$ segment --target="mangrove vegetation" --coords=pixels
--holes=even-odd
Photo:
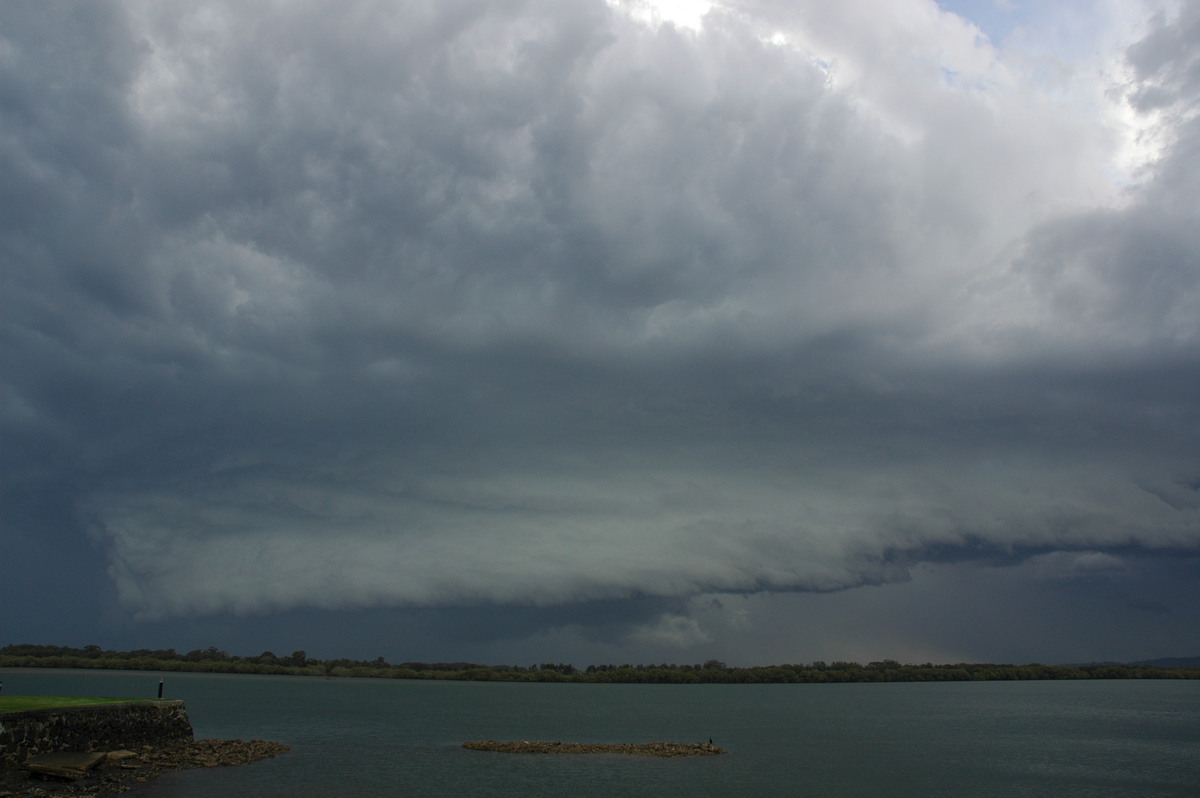
[[[111,651],[92,645],[79,648],[60,646],[23,644],[0,647],[0,668],[55,668],[314,676],[483,681],[588,683],[662,683],[685,684],[722,683],[819,683],[1090,679],[1200,679],[1200,667],[1165,667],[1119,664],[1069,665],[964,663],[950,664],[902,664],[891,659],[862,664],[851,662],[822,662],[744,667],[729,666],[715,659],[695,664],[600,664],[579,668],[567,663],[538,663],[527,665],[484,665],[460,662],[406,662],[393,664],[380,657],[374,660],[314,659],[302,650],[281,656],[267,650],[256,656],[236,656],[214,647],[180,654],[173,649],[157,650]]]

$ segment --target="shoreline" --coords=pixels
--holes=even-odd
[[[17,798],[71,795],[108,796],[120,794],[152,781],[165,773],[191,769],[241,765],[277,756],[290,750],[288,745],[260,740],[228,740],[206,739],[173,743],[156,746],[142,746],[136,750],[111,752],[97,765],[80,778],[70,779],[35,774],[21,766],[0,768],[0,798]]]

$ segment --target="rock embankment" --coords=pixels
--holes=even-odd
[[[259,740],[218,740],[208,739],[173,742],[155,746],[145,745],[136,750],[111,752],[79,778],[67,779],[36,774],[22,768],[0,768],[0,798],[81,795],[103,796],[119,794],[149,781],[166,772],[197,768],[238,765],[276,756],[289,750],[287,745]]]
[[[600,743],[567,743],[559,741],[515,741],[509,742],[490,740],[464,742],[462,746],[466,749],[509,753],[560,754],[613,754],[662,757],[705,756],[724,754],[724,750],[710,743],[675,743],[669,742],[604,744]]]
[[[109,751],[125,748],[136,749],[143,745],[158,745],[193,740],[194,734],[184,703],[177,700],[96,704],[0,713],[0,760],[7,766],[16,766],[32,756],[58,751]]]

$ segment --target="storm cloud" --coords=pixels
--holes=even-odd
[[[5,536],[19,552],[47,528],[101,563],[123,613],[142,619],[317,609],[608,606],[629,599],[673,602],[629,626],[629,642],[703,646],[718,634],[709,607],[721,594],[824,593],[908,581],[916,572],[999,562],[1039,585],[1083,582],[1195,557],[1200,543],[1200,118],[1200,9],[1128,5],[1121,12],[1137,23],[1090,57],[1057,65],[996,41],[927,0],[802,3],[749,2],[712,6],[695,28],[659,18],[644,4],[539,0],[255,4],[133,1],[89,3],[5,2],[0,37],[0,412]]]

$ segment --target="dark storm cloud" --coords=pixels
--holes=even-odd
[[[1118,134],[1087,111],[1026,86],[964,22],[916,2],[906,17],[890,3],[713,9],[700,32],[641,23],[606,3],[292,4],[285,9],[236,3],[7,4],[0,46],[3,427],[5,496],[48,491],[105,554],[122,606],[143,616],[384,606],[555,605],[731,591],[825,591],[904,580],[920,561],[1085,552],[1072,577],[1120,567],[1118,550],[1193,551],[1197,544],[1197,265],[1194,11],[1160,26],[1131,52],[1133,106],[1169,111],[1170,145],[1141,184],[1119,193],[1104,172]],[[642,634],[686,646],[708,637],[686,611],[666,607]],[[35,535],[38,517],[9,516],[10,534]]]

